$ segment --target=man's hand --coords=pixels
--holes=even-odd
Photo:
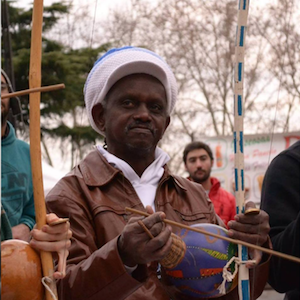
[[[155,261],[159,261],[167,254],[171,247],[172,242],[171,233],[172,230],[170,226],[166,226],[162,221],[165,217],[164,212],[158,212],[154,213],[148,206],[147,211],[154,214],[148,217],[132,217],[124,229],[118,241],[118,247],[121,259],[126,266],[132,267],[138,264],[146,264]],[[142,227],[138,224],[138,220],[141,220],[154,237],[152,240]]]
[[[269,216],[264,210],[260,210],[258,214],[251,214],[247,215],[243,214],[239,214],[235,216],[235,220],[228,222],[228,226],[229,230],[228,233],[229,237],[236,239],[242,240],[249,243],[261,246],[267,242],[268,238],[268,234],[270,230],[269,220]],[[252,259],[256,260],[256,265],[261,261],[262,255],[260,251],[249,249],[249,252]],[[245,211],[250,208],[255,208],[255,203],[248,201],[245,207]],[[253,265],[247,264],[247,267],[253,267]]]
[[[12,231],[13,239],[18,239],[23,240],[27,242],[29,242],[30,238],[30,230],[28,226],[24,224],[20,224],[13,227],[12,226]]]
[[[41,251],[54,252],[58,254],[58,269],[53,275],[55,279],[60,279],[65,276],[66,260],[69,253],[68,249],[71,245],[70,239],[72,235],[70,228],[70,224],[71,223],[67,222],[52,226],[48,225],[59,220],[60,220],[55,214],[51,213],[46,216],[47,225],[42,226],[41,231],[35,228],[31,231],[32,239],[29,244],[34,248]]]

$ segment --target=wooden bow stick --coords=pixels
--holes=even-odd
[[[210,236],[227,241],[231,243],[239,245],[243,245],[243,246],[261,251],[265,253],[289,260],[300,264],[300,258],[289,255],[279,252],[266,248],[256,245],[240,240],[234,239],[224,236],[223,236],[213,233],[208,232],[203,229],[201,229],[193,227],[170,220],[164,218],[163,222],[167,224],[192,231],[209,236]],[[147,217],[151,215],[148,213],[127,207],[124,209],[129,212]]]
[[[46,209],[44,195],[41,158],[40,134],[40,92],[35,92],[30,94],[30,150],[34,198],[37,228],[39,229],[46,224]],[[32,19],[32,26],[31,45],[30,58],[29,85],[30,89],[41,88],[41,68],[42,46],[43,5],[43,0],[34,0]],[[51,294],[46,288],[46,300],[53,300],[57,299],[57,293],[56,284],[53,278],[54,269],[52,255],[50,252],[41,251],[40,253],[43,272],[43,276],[44,276],[53,280],[45,281],[54,296],[53,298]]]
[[[7,94],[1,96],[2,99],[9,98],[17,97],[33,93],[40,92],[47,92],[62,89],[66,88],[64,84],[55,84],[57,85],[43,86],[45,87],[34,88],[23,90]]]

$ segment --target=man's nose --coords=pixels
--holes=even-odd
[[[136,120],[140,120],[146,122],[151,120],[151,117],[148,109],[146,105],[145,104],[141,104],[136,110],[133,117]]]
[[[200,159],[196,159],[196,160],[195,164],[197,168],[202,168],[202,161]]]

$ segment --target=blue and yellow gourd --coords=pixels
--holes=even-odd
[[[224,267],[233,256],[237,256],[237,246],[229,242],[213,237],[184,229],[182,229],[178,235],[184,242],[186,246],[186,250],[185,254],[179,263],[174,267],[170,268],[163,266],[162,269],[162,278],[168,285],[172,285],[179,289],[182,294],[196,298],[212,298],[221,296],[218,288],[221,284],[223,280],[222,276]],[[224,236],[227,236],[227,230],[217,225],[211,224],[197,224],[192,226],[209,232]],[[234,288],[237,283],[236,277],[232,282],[226,283],[226,292],[228,292]],[[234,262],[229,266],[229,271],[234,272]]]

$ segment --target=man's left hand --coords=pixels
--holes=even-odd
[[[258,214],[239,214],[235,216],[235,220],[228,222],[228,226],[229,230],[227,235],[232,238],[241,240],[252,244],[261,246],[268,241],[268,234],[270,230],[269,220],[269,216],[264,210],[260,210]],[[256,265],[261,261],[262,255],[259,251],[250,249],[250,256],[256,260]],[[255,208],[255,203],[248,201],[245,207],[246,211],[251,208]],[[247,267],[251,267],[249,263]]]

